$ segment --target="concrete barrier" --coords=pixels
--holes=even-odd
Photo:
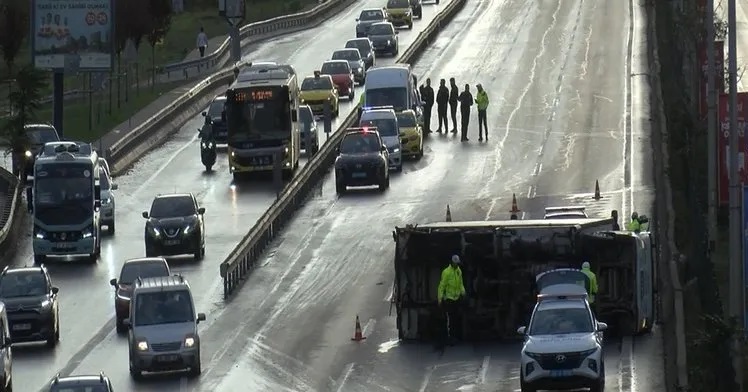
[[[358,117],[357,110],[353,110],[336,131],[331,134],[329,139],[315,156],[307,163],[287,186],[279,197],[261,217],[247,234],[220,265],[219,272],[223,280],[224,290],[224,298],[228,298],[250,272],[267,247],[310,194],[310,190],[318,184],[327,174],[336,157],[335,151],[347,128],[353,126]],[[439,13],[424,31],[422,31],[413,43],[397,60],[402,63],[413,63],[428,46],[444,25],[448,23],[463,7],[467,0],[454,0]]]
[[[16,250],[17,237],[20,231],[18,229],[22,221],[23,215],[25,210],[21,208],[22,200],[23,184],[11,173],[4,169],[0,168],[0,182],[7,186],[6,199],[3,204],[4,208],[0,212],[0,266],[7,265],[10,261]]]

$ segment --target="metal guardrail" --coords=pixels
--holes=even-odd
[[[311,189],[326,175],[336,156],[335,149],[344,135],[345,128],[352,127],[358,116],[357,110],[353,110],[326,142],[315,156],[305,165],[273,204],[258,220],[249,232],[220,265],[220,275],[223,279],[224,291],[224,298],[228,298],[235,289],[239,287],[244,278],[251,270],[266,248],[292,217],[299,205],[303,203],[309,194]],[[411,63],[416,60],[441,29],[442,25],[449,22],[455,14],[461,10],[467,0],[455,0],[438,14],[425,30],[421,32],[412,45],[403,54],[397,61]]]
[[[6,203],[2,211],[0,211],[0,222],[2,225],[0,228],[0,255],[4,256],[0,258],[0,264],[7,262],[6,257],[13,252],[6,247],[11,243],[15,219],[21,203],[21,194],[23,189],[23,185],[13,174],[0,167],[0,181],[8,183],[8,190]]]

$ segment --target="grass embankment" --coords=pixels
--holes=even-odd
[[[101,89],[102,84],[108,77],[97,78],[92,87],[96,91],[93,95],[93,120],[89,130],[89,104],[86,98],[65,101],[64,126],[66,137],[89,141],[94,140],[129,118],[164,93],[178,86],[184,82],[157,84],[152,90],[148,83],[152,63],[162,65],[183,61],[187,55],[195,49],[195,40],[200,27],[203,27],[209,38],[226,35],[227,29],[226,21],[219,17],[214,0],[195,0],[184,2],[192,5],[184,12],[173,16],[170,29],[162,43],[156,45],[155,58],[150,47],[146,41],[140,46],[138,55],[139,63],[131,68],[132,74],[126,77],[122,75],[117,80],[117,74],[124,72],[115,72],[112,79],[112,110],[110,115],[109,89]],[[254,3],[247,7],[247,23],[263,20],[312,8],[317,4],[317,0],[266,0]],[[65,90],[89,91],[88,74],[65,76]],[[0,82],[0,117],[4,115],[7,108],[7,95],[10,86],[5,82]],[[52,122],[52,103],[45,105],[39,113],[38,121]],[[17,66],[28,64],[30,60],[29,49],[24,49],[18,56]],[[8,70],[4,63],[0,61],[0,75],[8,75]],[[44,92],[45,95],[52,95],[50,74],[50,82]],[[124,102],[126,86],[130,86],[128,93],[128,103]],[[141,86],[137,91],[135,87],[137,78]],[[217,48],[208,48],[208,53]],[[118,95],[120,100],[119,109],[117,103]]]

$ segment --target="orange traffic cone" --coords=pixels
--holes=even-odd
[[[350,339],[353,341],[361,341],[366,339],[366,337],[362,335],[362,330],[359,319],[359,317],[357,314],[355,324],[355,328],[354,337]]]
[[[594,196],[594,200],[598,200],[598,201],[602,198],[601,195],[600,191],[599,182],[600,181],[596,180]]]
[[[513,194],[512,199],[512,206],[510,211],[509,212],[513,214],[515,214],[522,211],[518,208],[517,202],[516,195],[517,194]]]
[[[450,209],[449,205],[447,205],[445,221],[448,222],[452,222],[451,212]]]

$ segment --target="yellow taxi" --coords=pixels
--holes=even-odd
[[[315,71],[313,76],[309,76],[303,79],[300,88],[299,96],[302,104],[307,104],[315,115],[324,115],[324,102],[330,99],[332,116],[334,118],[339,115],[339,98],[338,91],[330,75],[322,75],[319,71]]]
[[[397,117],[402,149],[402,155],[412,157],[418,159],[423,156],[423,130],[417,121],[415,112],[412,110],[407,110],[397,113]]]
[[[387,13],[388,21],[394,25],[395,27],[406,26],[411,30],[413,26],[413,13],[410,2],[409,0],[388,0],[385,9]]]

